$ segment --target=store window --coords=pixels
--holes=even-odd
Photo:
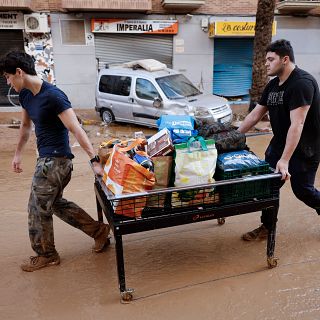
[[[60,20],[60,24],[62,40],[62,44],[65,45],[84,45],[86,44],[85,31],[85,27],[84,20]]]

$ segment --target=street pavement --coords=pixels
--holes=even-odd
[[[33,320],[96,319],[122,319],[139,320],[162,319],[269,320],[315,320],[320,319],[320,222],[316,213],[295,198],[288,182],[281,190],[280,207],[275,254],[279,259],[277,268],[268,269],[266,259],[266,242],[243,242],[240,234],[259,226],[259,212],[227,218],[225,225],[219,226],[215,220],[124,236],[124,251],[127,286],[135,289],[134,300],[128,304],[121,304],[118,290],[114,240],[106,252],[95,254],[90,251],[93,241],[84,234],[54,217],[56,246],[61,256],[61,265],[43,269],[32,273],[25,273],[18,268],[21,262],[33,254],[28,240],[26,207],[35,158],[34,137],[28,146],[23,159],[24,172],[19,175],[10,172],[10,165],[18,130],[10,128],[1,128],[0,184],[1,210],[0,219],[1,251],[0,270],[0,318],[5,320],[14,319]],[[93,175],[84,152],[71,140],[75,156],[73,178],[65,192],[65,197],[82,206],[92,217],[96,218],[96,207],[93,189]],[[271,137],[270,135],[248,137],[247,142],[251,149],[261,157]],[[121,129],[112,127],[103,131],[98,127],[91,126],[86,129],[96,148],[99,140]],[[130,126],[126,131],[126,135],[142,130]],[[316,186],[320,182],[317,174]]]

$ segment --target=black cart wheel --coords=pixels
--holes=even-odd
[[[128,289],[125,291],[121,292],[121,302],[123,303],[127,303],[133,300],[133,295],[134,289]]]
[[[278,258],[272,257],[268,257],[267,260],[268,268],[271,269],[277,267],[277,264]]]
[[[219,225],[221,225],[225,224],[225,218],[218,218],[217,220]]]

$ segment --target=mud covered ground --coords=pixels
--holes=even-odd
[[[60,266],[47,268],[33,273],[23,273],[19,267],[21,262],[33,254],[28,240],[26,207],[36,154],[33,136],[25,151],[23,162],[24,173],[18,175],[11,172],[10,165],[18,133],[17,129],[0,126],[1,141],[0,174],[0,194],[1,200],[0,223],[1,244],[0,309],[1,319],[45,320],[68,319],[128,319],[135,320],[166,319],[189,320],[197,319],[234,320],[287,320],[291,319],[308,320],[320,319],[320,221],[315,212],[294,198],[288,182],[281,191],[281,204],[276,242],[276,255],[279,259],[277,268],[267,270],[265,242],[246,243],[240,239],[241,234],[259,225],[259,212],[228,218],[222,227],[213,220],[199,223],[124,236],[124,250],[127,286],[135,289],[134,300],[129,304],[120,304],[117,279],[114,241],[106,252],[97,255],[90,252],[93,240],[54,217],[56,246],[62,259]],[[71,137],[72,149],[75,155],[73,179],[65,191],[65,197],[78,203],[92,216],[96,218],[96,207],[93,189],[93,176],[85,154]],[[155,132],[139,127],[113,125],[107,128],[96,125],[83,126],[96,148],[103,139],[113,136],[132,136],[133,132],[143,130],[147,133]],[[248,137],[248,145],[261,157],[271,136]],[[320,183],[318,174],[316,186]]]

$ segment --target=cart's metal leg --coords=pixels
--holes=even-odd
[[[120,235],[115,235],[115,241],[116,253],[117,263],[118,279],[121,298],[122,303],[123,302],[127,302],[132,300],[133,298],[133,289],[126,289],[125,278],[124,262],[123,253],[122,236]]]
[[[276,230],[277,216],[279,207],[271,207],[273,208],[268,208],[268,213],[271,217],[272,223],[271,228],[268,233],[267,246],[267,260],[268,268],[273,268],[277,266],[277,264],[278,258],[274,257],[275,242]]]
[[[96,204],[97,208],[98,220],[99,222],[103,222],[103,213],[102,208],[99,202],[97,196],[96,198]]]

